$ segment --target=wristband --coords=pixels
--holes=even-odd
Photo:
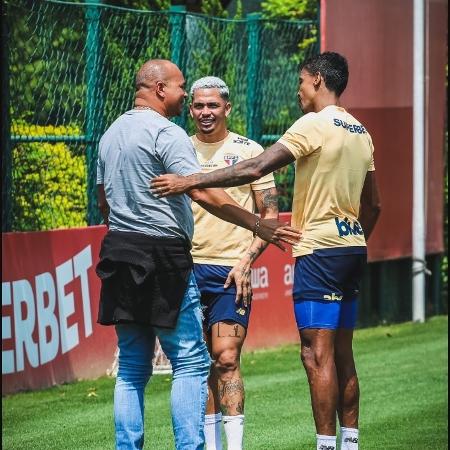
[[[259,236],[258,235],[260,224],[260,218],[258,217],[255,223],[253,231],[253,237]]]

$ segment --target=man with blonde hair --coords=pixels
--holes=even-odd
[[[192,253],[194,262],[194,271],[201,294],[201,300],[204,311],[204,329],[207,343],[213,362],[208,382],[209,392],[205,422],[206,450],[222,450],[221,425],[223,421],[228,450],[242,450],[243,441],[245,394],[240,365],[241,350],[246,338],[250,315],[252,294],[251,283],[251,269],[254,262],[266,247],[268,243],[235,225],[221,220],[193,203],[194,221],[194,232]],[[191,138],[204,174],[219,168],[231,166],[241,161],[258,156],[263,152],[263,148],[255,142],[228,129],[227,120],[232,110],[228,86],[219,77],[207,76],[194,82],[190,91],[191,97],[190,114],[196,124],[196,132]],[[243,186],[227,188],[226,192],[242,207],[252,212],[257,209],[262,218],[278,218],[277,193],[272,173]]]

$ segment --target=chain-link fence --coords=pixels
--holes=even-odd
[[[7,3],[2,32],[3,79],[2,96],[6,104],[4,108],[5,125],[2,129],[3,173],[3,230],[25,231],[80,226],[99,223],[95,189],[97,144],[106,127],[117,117],[133,105],[135,73],[142,63],[151,58],[169,58],[181,68],[189,85],[199,77],[213,75],[223,78],[230,87],[233,112],[229,121],[229,128],[267,145],[273,141],[300,116],[296,98],[299,62],[318,51],[318,23],[314,21],[282,21],[264,20],[258,15],[250,15],[244,20],[228,20],[187,13],[181,9],[159,12],[135,10],[98,4],[41,1],[14,0]],[[282,210],[290,210],[293,171],[290,166],[277,174]],[[194,128],[185,110],[175,121],[190,133]]]

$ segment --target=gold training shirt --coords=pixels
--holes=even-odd
[[[194,235],[192,243],[192,255],[195,263],[204,264],[233,266],[242,258],[251,244],[253,237],[251,232],[228,222],[224,221],[209,213],[194,202],[192,206],[194,217]],[[233,165],[241,161],[255,157],[264,151],[260,145],[253,141],[230,131],[225,139],[216,143],[205,143],[201,141],[194,135],[191,139],[197,153],[197,157],[204,173]],[[269,174],[250,184],[225,189],[228,194],[240,205],[251,212],[255,212],[255,203],[252,191],[264,190],[275,187],[273,175]]]
[[[369,133],[346,109],[331,105],[316,113],[308,113],[295,122],[278,141],[289,149],[296,158],[295,171],[296,169],[292,213],[292,226],[303,231],[303,239],[293,247],[293,257],[309,254],[317,249],[342,247],[366,246],[365,239],[361,226],[357,220],[359,215],[361,193],[367,172],[375,170],[373,156],[373,145]]]

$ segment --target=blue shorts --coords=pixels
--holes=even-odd
[[[228,266],[201,264],[194,264],[194,272],[199,290],[201,294],[201,303],[203,307],[204,325],[209,331],[213,324],[223,321],[229,321],[240,324],[247,329],[251,310],[251,305],[245,307],[242,302],[237,304],[235,301],[236,295],[236,287],[233,283],[225,290],[223,286],[232,267]]]
[[[294,310],[298,329],[311,328],[331,329],[342,328],[355,329],[357,314],[357,300],[359,296],[359,285],[367,260],[366,247],[347,247],[343,248],[321,249],[310,254],[297,258],[295,263],[293,297],[294,301]]]

